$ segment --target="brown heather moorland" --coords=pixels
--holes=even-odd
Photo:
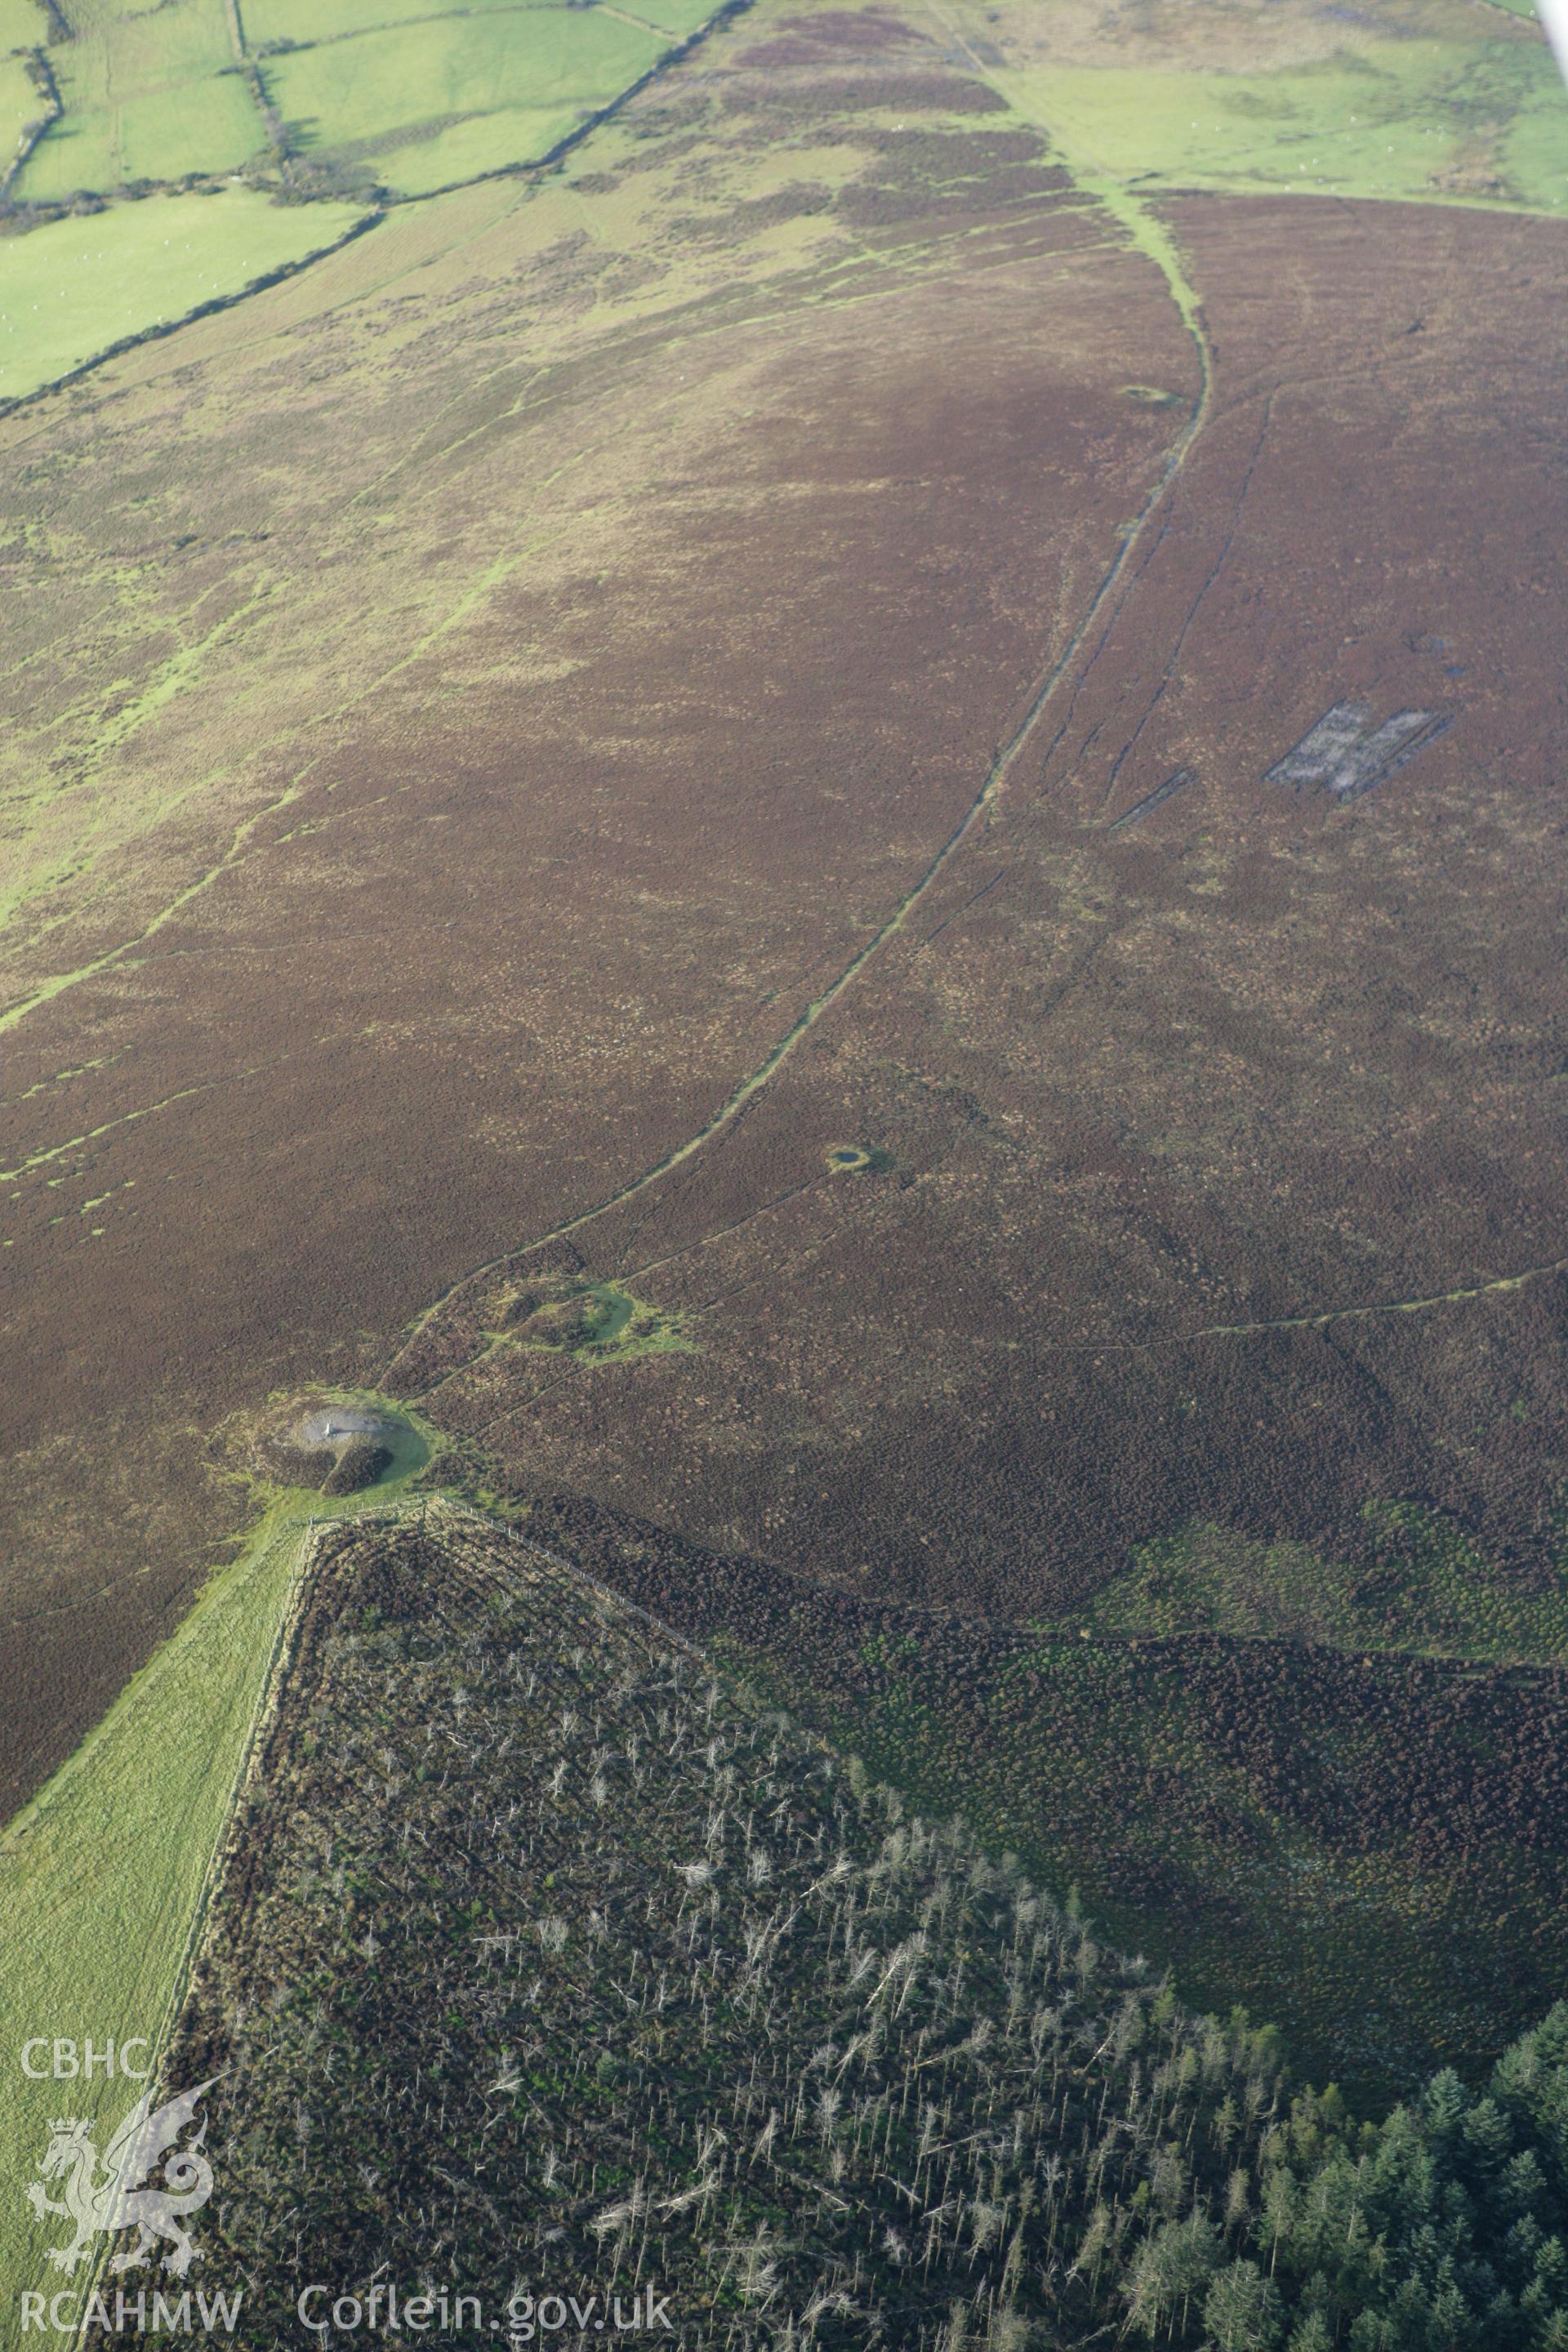
[[[1204,297],[1216,373],[1208,417],[1151,534],[994,803],[918,910],[707,1151],[571,1237],[592,1279],[617,1278],[676,1313],[700,1349],[605,1380],[569,1380],[504,1346],[484,1352],[489,1273],[427,1323],[393,1378],[528,1482],[566,1487],[815,1576],[1005,1616],[1062,1605],[1118,1571],[1131,1548],[1202,1515],[1261,1536],[1355,1548],[1368,1503],[1415,1495],[1457,1517],[1531,1590],[1554,1581],[1555,1500],[1562,1475],[1563,821],[1554,791],[1564,731],[1552,656],[1562,467],[1547,432],[1553,342],[1534,294],[1564,267],[1556,226],[1448,212],[1194,198],[1170,209]],[[1360,800],[1264,782],[1265,772],[1338,700],[1451,713],[1449,730]],[[1195,778],[1130,828],[1108,824],[1179,767]],[[846,1139],[877,1147],[877,1165],[840,1175],[829,1155]]]
[[[6,1612],[20,1701],[5,1723],[8,1786],[18,1794],[68,1746],[186,1601],[218,1529],[244,1508],[205,1462],[201,1432],[300,1381],[363,1377],[408,1317],[474,1264],[627,1182],[700,1125],[917,877],[963,815],[1022,694],[1070,632],[1164,459],[1170,421],[1121,396],[1127,372],[1193,388],[1191,351],[1160,279],[997,108],[893,16],[830,22],[793,79],[748,19],[692,88],[649,93],[588,183],[478,189],[392,223],[299,283],[128,360],[60,403],[9,421],[9,563],[29,591],[13,648],[14,760],[40,797],[6,954],[7,1361]],[[187,1435],[175,1476],[154,1460],[171,1428]]]
[[[807,1710],[858,1709],[861,1612],[939,1611],[945,1632],[901,1769],[953,1774],[1019,1643],[1055,1638],[1148,1547],[1200,1522],[1377,1573],[1376,1507],[1411,1499],[1487,1559],[1505,1617],[1557,1595],[1564,1301],[1561,557],[1568,487],[1556,415],[1564,230],[1504,211],[1206,194],[1119,212],[1087,192],[931,17],[758,3],[545,180],[489,183],[397,214],[326,263],[6,419],[2,561],[26,592],[6,651],[20,862],[0,969],[6,1159],[0,1597],[16,1698],[0,1728],[7,1799],[35,1788],[183,1612],[221,1537],[249,1514],[233,1431],[305,1385],[373,1386],[418,1405],[472,1485],[679,1533],[701,1622]],[[1527,1799],[1558,1718],[1554,1676],[1466,1691],[1467,1661],[1331,1658],[1176,1629],[1177,1649],[1106,1644],[1029,1700],[1077,1773],[1027,1784],[1039,1868],[1079,1874],[1120,1917],[1152,1901],[1216,1999],[1226,1969],[1352,2071],[1476,2058],[1559,1982],[1560,1792]],[[1407,713],[1417,750],[1356,796],[1269,773],[1342,706],[1363,736]],[[811,1644],[704,1560],[747,1560],[856,1634]],[[1412,1995],[1372,2049],[1346,2009],[1382,1937]],[[1337,1947],[1321,1973],[1301,1931],[1322,1890],[1280,1892],[1301,1851],[1342,1875]],[[1481,1890],[1511,1941],[1478,2000],[1463,1990]],[[1005,1834],[1008,1743],[983,1765]]]

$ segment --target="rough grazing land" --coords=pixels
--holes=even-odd
[[[14,594],[4,655],[3,1191],[0,1608],[16,1696],[0,1728],[6,1800],[37,1786],[170,1627],[253,1500],[237,1465],[270,1399],[373,1387],[418,1407],[472,1489],[628,1515],[843,1611],[942,1612],[937,1684],[868,1691],[886,1767],[945,1791],[985,1716],[987,1831],[1130,1907],[1151,1895],[1207,1985],[1243,1979],[1353,2069],[1408,2075],[1440,2053],[1479,2068],[1559,1979],[1557,1741],[1564,1282],[1561,559],[1568,490],[1559,401],[1564,230],[1433,184],[1419,205],[1190,192],[1142,199],[1052,124],[1016,26],[757,0],[538,184],[491,183],[397,209],[329,260],[0,423],[0,561]],[[1414,1526],[1488,1598],[1378,1593],[1389,1527]],[[1252,1588],[1171,1603],[1147,1563],[1199,1528]],[[1273,1622],[1269,1559],[1323,1561],[1334,1633]],[[1339,34],[1296,1],[1267,13],[1275,66],[1309,79]],[[1480,35],[1470,0],[1398,0],[1401,52]],[[867,1698],[827,1634],[803,1706]],[[1093,70],[1105,13],[1088,0],[1050,18]],[[1399,1980],[1356,2042],[1346,2003],[1384,1963]],[[1489,38],[1538,65],[1535,38],[1488,11]],[[795,1675],[782,1618],[755,1670]],[[1020,1643],[1048,1658],[1015,1717]]]
[[[1121,1570],[1131,1549],[1197,1517],[1352,1556],[1367,1544],[1366,1507],[1415,1496],[1455,1517],[1531,1593],[1556,1589],[1555,1496],[1563,1475],[1561,1127],[1564,863],[1555,793],[1565,747],[1552,649],[1563,476],[1549,416],[1555,351],[1531,289],[1560,282],[1568,255],[1557,227],[1475,215],[1190,198],[1171,214],[1204,298],[1216,373],[1205,425],[1116,595],[994,804],[921,907],[710,1151],[570,1238],[593,1276],[617,1275],[683,1318],[700,1352],[640,1372],[622,1389],[545,1379],[503,1347],[480,1355],[488,1274],[427,1324],[396,1375],[510,1469],[810,1573],[1003,1616],[1061,1607]],[[1283,788],[1266,774],[1339,701],[1389,714],[1439,706],[1453,724],[1363,797]],[[1184,766],[1196,781],[1121,831],[1114,821]],[[877,1167],[841,1176],[828,1156],[845,1137],[879,1146]]]
[[[695,2347],[1022,2347],[1100,2340],[1113,2331],[1237,2352],[1273,2343],[1481,2342],[1532,2352],[1563,2327],[1563,2012],[1507,2054],[1480,2098],[1445,2074],[1381,2126],[1347,2126],[1339,2099],[1289,2092],[1269,2032],[1190,2017],[1143,1960],[1121,1958],[960,1828],[909,1816],[897,1796],[709,1672],[700,1655],[527,1547],[437,1506],[420,1532],[355,1532],[326,1549],[164,2080],[184,2086],[216,2076],[206,2147],[223,2188],[201,2216],[201,2286],[245,2285],[237,2344],[273,2346],[304,2281],[366,2297],[374,2280],[439,2297],[480,2341],[503,2306],[658,2289],[679,2341]],[[389,2344],[416,2343],[418,2315],[378,2331]],[[592,2321],[558,2340],[595,2343]]]
[[[1076,155],[1147,189],[1209,188],[1525,205],[1550,215],[1568,210],[1568,100],[1531,0],[1521,0],[1528,23],[1511,23],[1495,0],[1382,0],[1376,10],[1320,5],[1320,0],[1269,0],[1266,7],[1212,0],[1137,11],[1135,31],[1114,0],[972,6],[950,0],[943,12],[963,29],[976,58],[1026,110],[1039,109]]]
[[[219,320],[128,362],[81,423],[14,423],[10,556],[36,590],[11,669],[14,915],[5,933],[6,1345],[32,1377],[6,1386],[6,1591],[25,1698],[5,1728],[15,1787],[58,1756],[180,1606],[232,1502],[198,1433],[312,1380],[353,1386],[392,1354],[404,1320],[478,1263],[627,1181],[699,1127],[918,877],[968,805],[1022,691],[1069,632],[1163,458],[1170,421],[1121,395],[1126,374],[1192,386],[1190,351],[1154,268],[1121,248],[983,90],[934,63],[931,43],[881,24],[816,58],[798,89],[732,34],[722,77],[639,112],[587,188],[471,193],[396,223],[248,307],[246,349]],[[144,1476],[163,1523],[110,1497]]]

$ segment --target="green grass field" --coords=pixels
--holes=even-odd
[[[651,26],[677,39],[686,38],[713,13],[712,0],[627,0],[627,5],[613,7],[615,14]]]
[[[517,164],[542,159],[579,127],[590,107],[577,103],[549,108],[503,109],[455,121],[437,130],[417,129],[407,142],[379,148],[366,159],[376,181],[400,194],[416,195],[452,187]]]
[[[338,244],[363,212],[347,203],[280,207],[260,191],[236,188],[211,194],[190,194],[123,204],[88,217],[56,220],[5,242],[0,292],[0,400],[21,396],[78,367],[114,343],[240,291],[253,281]]]
[[[107,192],[137,181],[174,182],[191,174],[233,171],[266,147],[266,129],[244,76],[233,70],[237,58],[221,0],[169,0],[156,8],[134,13],[102,0],[62,0],[72,38],[52,43],[48,54],[65,110],[19,173],[15,193],[26,200],[46,204],[81,190]]]
[[[92,2081],[29,2080],[20,2070],[21,2047],[36,2035],[102,2044],[141,2035],[159,2045],[208,1870],[225,1827],[289,1591],[301,1534],[297,1514],[277,1515],[247,1557],[219,1576],[177,1633],[0,1843],[0,1917],[4,1918],[5,1967],[0,1978],[0,2044],[6,2053],[8,2095],[0,2105],[0,2174],[12,2189],[5,2229],[0,2232],[0,2310],[23,2290],[45,2284],[44,2249],[58,2240],[58,2220],[37,2221],[21,2204],[53,2116],[78,2112],[116,2126],[138,2087],[96,2072]]]
[[[0,53],[38,45],[47,39],[48,31],[47,16],[38,0],[0,0]]]
[[[414,0],[348,0],[327,19],[305,0],[256,0],[237,17],[220,0],[169,0],[135,11],[110,0],[62,0],[70,37],[52,39],[34,0],[5,0],[0,11],[0,156],[14,154],[40,105],[21,63],[5,53],[46,44],[64,110],[18,171],[13,194],[27,204],[56,204],[76,195],[226,173],[268,156],[268,132],[248,68],[258,62],[267,93],[288,122],[290,146],[306,160],[349,165],[404,194],[416,195],[542,157],[586,117],[614,99],[712,12],[711,0],[651,0],[648,7],[566,6],[559,0],[493,0],[442,14]]]
[[[45,102],[30,78],[25,59],[17,55],[0,55],[0,172],[8,169],[29,131],[39,121],[45,111]]]
[[[311,161],[352,163],[403,194],[421,194],[492,170],[541,158],[580,121],[647,70],[667,45],[661,36],[598,9],[533,7],[422,21],[292,51],[267,62],[268,85],[284,118],[290,145]]]
[[[1091,164],[1144,192],[1178,187],[1499,202],[1551,214],[1568,210],[1568,95],[1546,47],[1506,37],[1468,44],[1426,39],[1372,43],[1362,52],[1274,71],[1223,74],[1058,65],[997,73],[996,85]]]
[[[458,14],[431,5],[431,0],[341,0],[327,17],[315,0],[247,0],[242,16],[248,50],[257,56],[276,43],[334,45],[340,39],[391,26]],[[468,19],[490,15],[510,18],[527,8],[560,8],[563,0],[475,0],[459,13]]]

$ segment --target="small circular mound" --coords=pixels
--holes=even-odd
[[[860,1172],[886,1168],[891,1164],[889,1154],[875,1146],[858,1143],[844,1143],[831,1146],[826,1154],[826,1161],[830,1171],[836,1174]]]
[[[326,1400],[318,1395],[297,1398],[284,1411],[275,1411],[254,1442],[257,1461],[268,1478],[296,1487],[310,1487],[331,1496],[343,1496],[378,1485],[401,1465],[407,1469],[412,1433],[406,1422],[395,1412],[379,1409],[375,1403]]]

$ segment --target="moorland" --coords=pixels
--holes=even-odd
[[[372,1397],[417,1422],[422,1488],[475,1497],[675,1627],[1060,1896],[1072,1885],[1196,2003],[1277,2021],[1307,2071],[1372,2104],[1450,2063],[1477,2083],[1562,1990],[1562,1429],[1563,719],[1554,680],[1565,475],[1555,410],[1568,114],[1535,26],[1474,0],[1393,0],[1375,31],[1298,0],[1258,10],[755,5],[714,20],[520,9],[405,35],[379,7],[326,44],[253,5],[225,52],[190,0],[136,19],[62,1],[65,33],[15,43],[58,87],[7,184],[1,550],[7,584],[0,1004],[5,1123],[0,1587],[11,1695],[0,1728],[9,1916],[57,1963],[121,1831],[125,1921],[162,1920],[144,1982],[62,1987],[61,2000],[170,2013],[321,1496],[281,1485],[259,1442],[307,1396]],[[501,38],[543,42],[530,108],[492,66]]]

